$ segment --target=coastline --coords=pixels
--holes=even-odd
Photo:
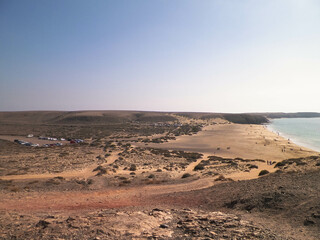
[[[307,138],[300,137],[293,134],[290,134],[276,128],[272,124],[273,121],[271,119],[270,121],[267,125],[266,123],[265,125],[269,131],[273,132],[274,134],[278,134],[282,137],[289,140],[293,143],[297,145],[308,149],[312,151],[318,152],[320,155],[320,147],[318,147],[313,144],[308,142],[309,141],[305,139]]]

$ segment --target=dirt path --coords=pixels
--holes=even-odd
[[[47,192],[45,193],[37,192],[9,194],[0,194],[0,199],[3,199],[0,203],[0,210],[5,210],[40,211],[47,209],[54,210],[62,210],[108,208],[144,205],[157,200],[156,196],[162,194],[176,193],[202,189],[210,187],[214,185],[214,178],[202,178],[195,181],[175,184],[157,185],[149,185],[117,188],[112,188],[105,190],[62,192]],[[60,176],[65,178],[76,177],[87,178],[95,175],[96,173],[92,171],[97,166],[96,164],[79,171],[79,170],[68,171],[55,174],[42,174],[16,175],[0,177],[4,180],[18,180],[43,179],[56,177]],[[187,167],[185,172],[191,172],[195,166],[201,162],[207,156],[205,156],[193,162]],[[118,157],[117,152],[115,152],[110,156],[108,157],[107,161],[103,166],[112,164]]]
[[[105,190],[54,192],[46,192],[44,193],[38,192],[7,194],[0,194],[0,210],[42,211],[46,209],[55,210],[78,210],[85,209],[108,208],[131,206],[144,206],[158,201],[157,196],[164,194],[169,194],[181,192],[185,192],[207,188],[217,184],[214,180],[215,178],[212,177],[208,178],[203,178],[189,182],[173,184],[154,185],[134,186],[130,187],[110,188]],[[94,176],[96,173],[92,171],[98,165],[93,165],[82,170],[67,171],[62,173],[54,174],[45,174],[15,175],[2,177],[3,180],[13,180],[42,179],[60,176],[65,178],[76,177],[86,178]],[[249,173],[244,172],[231,174],[227,177],[229,177],[235,180],[242,180],[256,178],[258,177],[258,170],[253,170]],[[203,160],[208,159],[206,154],[195,162],[190,163],[183,173],[192,173],[195,166]],[[118,157],[117,152],[114,152],[103,166],[112,164]],[[263,162],[264,168],[270,167],[268,170],[273,171],[273,166],[268,166]]]
[[[213,178],[203,178],[205,179],[200,179],[190,182],[166,185],[152,185],[125,188],[94,191],[59,192],[52,192],[44,193],[36,192],[30,193],[4,194],[0,194],[1,201],[0,204],[0,210],[38,211],[48,210],[46,209],[55,210],[76,210],[103,208],[110,208],[130,206],[148,205],[149,203],[157,201],[156,195],[190,191],[207,188],[213,186],[215,182],[214,182]]]

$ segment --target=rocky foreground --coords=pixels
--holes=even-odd
[[[156,209],[150,210],[144,210],[140,211],[136,210],[104,210],[79,214],[77,213],[67,215],[61,214],[54,214],[50,215],[42,214],[33,215],[27,214],[23,214],[7,213],[1,217],[0,239],[4,239],[104,239],[283,239],[266,229],[261,228],[251,222],[242,220],[241,218],[233,214],[227,214],[220,212],[207,212],[188,209],[179,210],[173,209]]]

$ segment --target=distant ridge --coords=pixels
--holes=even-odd
[[[265,113],[264,115],[269,118],[311,118],[320,117],[320,113],[314,112],[299,112],[295,113]]]
[[[110,111],[39,111],[5,112],[0,112],[0,123],[5,124],[56,124],[60,125],[81,124],[87,125],[88,124],[104,125],[131,122],[167,122],[178,121],[177,116],[181,116],[189,118],[199,119],[222,118],[234,123],[247,124],[259,124],[268,122],[267,118],[258,114],[237,114],[215,113],[207,113],[187,112],[183,113],[179,112],[164,112],[130,111],[115,111]]]
[[[239,114],[223,113],[193,112],[166,112],[144,111],[117,111],[113,110],[107,111],[30,111],[8,112],[0,112],[0,124],[48,124],[65,125],[76,124],[85,125],[89,124],[104,125],[131,122],[167,122],[178,121],[177,117],[181,116],[189,118],[200,119],[222,118],[234,123],[243,124],[258,124],[269,123],[268,119],[279,118],[307,118],[320,117],[320,113],[312,112],[282,113],[243,113]]]

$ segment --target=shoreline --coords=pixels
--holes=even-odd
[[[269,131],[273,132],[274,134],[278,134],[279,132],[279,136],[280,136],[291,141],[293,143],[297,145],[311,150],[312,151],[318,152],[320,155],[320,147],[316,147],[316,146],[309,143],[308,144],[308,140],[306,141],[304,141],[304,139],[298,136],[292,135],[289,134],[277,129],[272,126],[272,120],[267,124],[265,124],[265,125]]]

